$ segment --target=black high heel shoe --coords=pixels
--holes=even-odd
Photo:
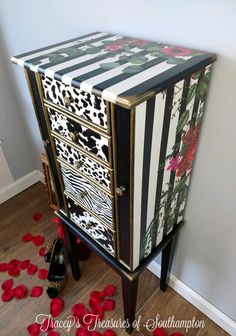
[[[61,290],[65,287],[68,279],[67,271],[66,267],[65,252],[64,246],[62,240],[59,238],[55,241],[51,257],[48,276],[47,279],[47,289],[46,291],[49,297],[49,298],[53,298],[57,296]]]
[[[44,259],[46,263],[49,263],[51,259],[52,250],[53,250],[55,242],[57,242],[55,241],[61,238],[57,236],[56,237],[50,238],[47,243],[45,250]]]

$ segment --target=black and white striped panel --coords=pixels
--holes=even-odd
[[[98,216],[104,222],[112,227],[113,227],[112,208],[112,198],[108,195],[90,183],[85,179],[80,176],[81,175],[76,174],[65,166],[61,165],[62,175],[66,192],[71,194],[75,196],[79,203],[87,209],[90,210]]]
[[[134,196],[133,213],[135,226],[133,234],[133,267],[136,268],[144,257],[151,253],[151,250],[161,242],[164,236],[172,230],[173,226],[181,220],[183,211],[185,205],[193,158],[196,149],[191,137],[192,133],[196,135],[198,131],[196,128],[200,125],[207,88],[203,88],[209,83],[206,79],[203,85],[204,74],[211,70],[208,66],[195,76],[189,77],[179,82],[136,107],[135,120],[135,132],[134,139],[135,143],[134,154]],[[181,176],[179,176],[181,167],[181,161],[185,168]],[[183,145],[189,147],[189,154]],[[185,161],[189,159],[188,166]],[[181,197],[181,205],[178,203]],[[189,139],[183,140],[185,136]],[[203,93],[201,97],[201,89]],[[186,141],[190,142],[186,145]]]
[[[51,129],[67,139],[72,141],[71,134],[72,133],[76,134],[76,140],[74,140],[75,143],[90,153],[96,155],[104,161],[109,162],[108,138],[105,137],[84,126],[61,113],[53,109],[48,108],[48,112],[51,124]]]
[[[56,80],[43,76],[42,77],[42,82],[44,93],[45,98],[55,104],[65,108],[69,111],[82,118],[106,130],[107,128],[107,117],[106,106],[105,101],[98,97],[92,94],[87,93],[78,89],[76,89],[69,85],[66,85]],[[66,97],[71,97],[72,101],[69,106],[65,105],[64,98]]]
[[[79,206],[75,204],[75,202],[68,197],[66,197],[67,199],[68,208],[71,220],[75,223],[83,230],[92,238],[111,254],[114,255],[114,253],[113,232],[107,228],[103,225],[96,219],[90,214],[84,210]]]
[[[79,152],[79,151],[58,139],[55,137],[55,143],[58,157],[64,160],[68,163],[76,167],[81,173],[94,180],[110,191],[111,187],[110,178],[110,170],[102,166],[87,156]]]

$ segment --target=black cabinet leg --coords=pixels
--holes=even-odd
[[[76,241],[77,240],[76,236],[69,231],[68,227],[64,224],[63,225],[63,230],[65,238],[65,243],[68,254],[69,259],[72,272],[73,276],[75,280],[79,280],[80,276],[79,256],[78,255],[78,245]]]
[[[133,280],[131,280],[124,276],[122,276],[122,284],[123,302],[124,316],[124,320],[128,322],[126,323],[130,326],[126,328],[126,332],[130,334],[132,334],[131,333],[133,329],[133,323],[135,319],[136,307],[137,298],[138,284],[138,277],[137,277]]]
[[[163,291],[165,291],[167,287],[167,278],[169,275],[169,270],[170,272],[172,257],[171,259],[172,251],[172,242],[173,240],[171,239],[168,244],[164,247],[162,251],[161,264],[161,272],[160,285],[160,289]]]

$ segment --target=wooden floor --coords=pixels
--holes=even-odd
[[[33,234],[42,234],[48,237],[55,235],[57,226],[50,221],[54,213],[49,208],[47,202],[47,196],[41,183],[38,183],[0,206],[1,229],[0,240],[0,262],[7,262],[14,258],[21,260],[29,258],[39,267],[47,268],[42,258],[37,254],[39,249],[31,243],[22,243],[21,238],[24,233],[29,232]],[[174,315],[175,320],[190,320],[194,318],[205,321],[205,327],[201,329],[190,329],[186,335],[208,336],[229,335],[220,328],[169,287],[164,294],[159,289],[159,280],[147,269],[140,278],[137,308],[137,316],[141,316],[140,330],[132,332],[134,336],[151,334],[144,325],[149,319],[155,319],[159,313],[162,321]],[[66,320],[71,313],[70,309],[73,304],[81,302],[88,306],[88,294],[93,290],[101,290],[108,284],[112,283],[119,289],[116,298],[116,309],[112,312],[106,312],[106,320],[122,318],[122,297],[120,279],[118,275],[112,270],[96,255],[92,254],[89,259],[81,263],[82,277],[77,283],[69,273],[69,281],[61,296],[64,300],[65,307],[60,317],[61,320]],[[0,336],[20,336],[27,335],[26,327],[33,323],[37,314],[49,314],[49,307],[50,301],[44,292],[40,298],[30,298],[29,296],[22,300],[15,300],[5,303],[0,300]],[[44,281],[38,279],[36,275],[30,276],[23,270],[20,275],[14,278],[15,285],[25,284],[29,289],[36,285],[44,286]],[[68,333],[65,329],[58,330],[60,335],[76,335],[74,326]],[[32,222],[32,215],[36,212],[43,213],[40,222]],[[11,277],[5,273],[0,273],[0,283]],[[173,329],[168,329],[168,335],[175,331],[186,333],[184,329]],[[116,329],[117,334],[125,336],[125,331],[121,329]]]

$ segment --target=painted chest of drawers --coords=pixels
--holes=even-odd
[[[197,145],[212,66],[216,55],[200,51],[105,33],[96,32],[68,41],[17,56],[12,58],[12,62],[24,67],[35,100],[40,102],[43,113],[37,112],[45,146],[52,148],[49,154],[54,180],[56,173],[57,192],[60,208],[72,222],[89,235],[98,245],[122,263],[128,269],[132,271],[161,243],[163,239],[183,217],[189,183],[192,171],[192,165]]]

